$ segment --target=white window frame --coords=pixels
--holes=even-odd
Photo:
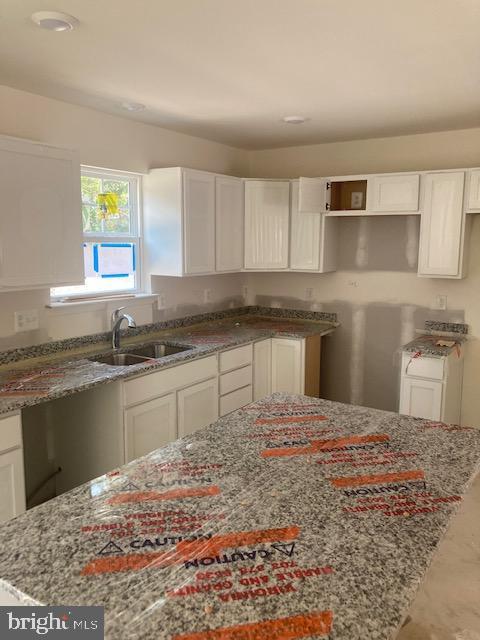
[[[113,291],[86,292],[68,295],[51,295],[51,302],[73,302],[80,299],[102,299],[125,295],[137,295],[143,293],[143,249],[142,226],[142,201],[141,197],[142,175],[137,173],[120,171],[89,166],[81,164],[81,176],[127,180],[130,184],[129,192],[130,198],[130,209],[134,214],[131,218],[131,228],[129,234],[93,233],[83,232],[83,242],[95,243],[110,242],[130,242],[135,244],[136,248],[135,264],[136,268],[136,287],[132,289],[120,289]]]

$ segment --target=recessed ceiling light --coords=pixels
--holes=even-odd
[[[142,111],[146,109],[145,105],[141,103],[132,102],[124,101],[126,102],[122,102],[120,106],[124,109],[128,111],[133,112]]]
[[[306,118],[302,116],[297,115],[293,115],[291,116],[286,116],[282,118],[283,122],[287,123],[288,124],[303,124],[306,120]]]
[[[60,32],[65,31],[69,31],[75,28],[79,22],[75,17],[65,13],[52,11],[40,11],[32,14],[31,17],[32,21],[40,27],[52,31]]]

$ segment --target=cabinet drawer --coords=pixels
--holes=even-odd
[[[220,394],[223,395],[231,392],[245,386],[252,384],[252,365],[247,366],[227,373],[220,376]]]
[[[252,402],[252,387],[250,384],[249,386],[239,389],[221,397],[220,398],[220,416],[223,416]]]
[[[435,380],[443,380],[444,376],[445,359],[421,356],[412,360],[410,354],[404,353],[402,360],[402,374],[411,377],[423,378]]]
[[[173,390],[182,388],[212,377],[216,376],[217,372],[217,360],[215,356],[204,358],[152,373],[124,382],[125,405],[127,406],[145,401],[165,394]]]
[[[22,436],[21,419],[20,415],[13,415],[0,420],[0,451],[4,451],[22,446]]]
[[[251,363],[253,358],[253,344],[249,344],[220,353],[220,371],[223,372],[238,368]]]

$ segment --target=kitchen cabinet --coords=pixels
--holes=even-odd
[[[250,403],[253,397],[253,370],[252,366],[253,354],[253,348],[252,344],[247,344],[220,353],[219,358],[219,369],[220,373],[219,384],[219,415],[222,416]]]
[[[291,181],[291,192],[290,269],[296,271],[309,271],[319,273],[336,271],[337,241],[337,232],[338,220],[334,218],[329,218],[319,211],[299,212],[299,181]]]
[[[463,355],[458,356],[456,352],[446,357],[433,357],[423,356],[412,358],[413,354],[404,352],[402,356],[399,412],[407,415],[450,423],[460,423],[463,370]]]
[[[468,184],[467,211],[476,212],[480,212],[480,169],[475,169],[468,172],[467,176]]]
[[[392,175],[388,174],[375,176],[369,181],[369,191],[367,195],[367,199],[371,198],[371,202],[367,203],[367,209],[381,213],[401,212],[405,213],[410,212],[414,213],[418,212],[419,204],[419,190],[420,178],[419,174],[406,174]]]
[[[2,202],[2,214],[0,218],[0,289],[13,290],[76,284],[84,284],[83,241],[80,183],[80,167],[78,159],[74,152],[14,138],[0,137],[0,190]]]
[[[135,406],[125,410],[124,424],[125,428],[125,463],[133,460],[165,445],[177,438],[176,395],[172,393],[165,396]]]
[[[244,185],[242,179],[226,176],[215,176],[215,215],[216,233],[216,272],[240,271],[243,267],[243,230],[244,208]]]
[[[289,200],[290,186],[289,181],[251,180],[246,180],[245,185],[245,269],[258,270],[283,270],[288,268],[289,252],[289,214],[290,204]]]
[[[153,169],[144,179],[144,239],[146,270],[151,275],[183,276],[207,274],[215,272],[215,175],[210,173],[175,167],[163,169]]]
[[[255,401],[271,394],[271,379],[272,363],[271,361],[272,343],[271,339],[267,339],[255,343],[253,349],[253,398]]]
[[[305,386],[305,341],[296,339],[272,338],[271,344],[272,356],[272,374],[271,378],[272,382],[272,392],[282,392],[296,394],[303,394]]]
[[[181,437],[188,435],[214,422],[218,417],[218,386],[217,377],[179,391],[177,395],[178,403],[178,436]]]
[[[21,422],[19,414],[0,419],[0,522],[4,522],[24,512],[26,507],[24,469]]]
[[[426,174],[423,179],[424,187],[424,208],[421,218],[418,272],[418,276],[452,278],[461,278],[465,276],[464,262],[464,240],[466,223],[463,208],[464,172],[443,172]]]

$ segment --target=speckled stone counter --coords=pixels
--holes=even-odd
[[[437,321],[425,320],[425,334],[420,334],[414,339],[402,347],[401,350],[409,353],[433,357],[447,357],[455,350],[459,356],[463,345],[467,341],[468,325],[461,323],[450,323]],[[456,343],[451,346],[442,346],[437,344],[441,339]]]
[[[217,351],[269,337],[304,338],[314,335],[326,335],[336,327],[335,314],[255,307],[247,307],[237,311],[237,315],[228,312],[209,314],[141,327],[123,334],[121,352],[155,340],[190,348],[185,351],[159,359],[153,359],[131,366],[115,366],[94,362],[89,359],[96,355],[110,351],[111,347],[107,340],[111,334],[101,334],[0,353],[0,361],[5,363],[0,369],[0,415],[75,393],[116,380],[133,377],[153,370],[172,366],[208,355]]]
[[[105,605],[106,637],[111,640],[259,640],[311,638],[338,640],[390,640],[396,635],[438,543],[479,465],[480,431],[301,396],[275,394],[219,420],[211,426],[50,501],[0,527],[0,587],[24,602]]]

